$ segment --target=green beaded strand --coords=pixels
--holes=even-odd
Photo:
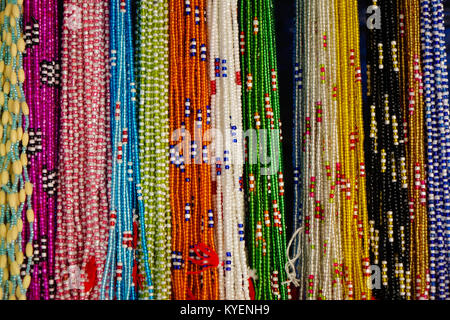
[[[286,262],[286,239],[283,171],[282,162],[280,108],[279,103],[275,37],[272,0],[241,0],[241,26],[245,40],[245,56],[241,59],[243,74],[248,84],[243,86],[243,98],[244,122],[246,130],[256,129],[256,146],[250,135],[246,149],[247,153],[246,170],[246,190],[248,198],[248,205],[247,226],[249,233],[250,265],[256,273],[258,280],[255,284],[255,299],[259,300],[282,299],[287,299],[289,290],[286,284],[285,266]],[[270,158],[271,162],[267,165],[260,155],[260,149],[264,150],[265,156]],[[258,154],[256,164],[251,159]],[[271,171],[267,173],[268,165],[272,167]]]
[[[168,143],[169,131],[168,104],[168,87],[169,83],[168,66],[168,0],[159,1],[147,0],[140,0],[138,12],[137,47],[137,70],[139,105],[139,116],[140,154],[143,197],[145,205],[145,219],[147,242],[147,248],[140,247],[140,252],[148,250],[149,261],[152,272],[155,298],[159,300],[170,300],[171,292],[170,255],[171,249],[171,224],[169,194],[169,147]],[[142,299],[148,298],[148,290],[146,283],[142,283],[139,291]],[[144,255],[140,254],[140,266],[143,266]]]

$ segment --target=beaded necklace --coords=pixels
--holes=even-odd
[[[55,279],[57,286],[57,299],[87,299],[94,300],[99,298],[100,284],[105,266],[109,211],[108,198],[109,190],[108,186],[110,162],[109,132],[108,55],[108,4],[104,1],[84,1],[66,0],[64,4],[64,15],[62,35],[62,79],[60,123],[59,167],[58,184],[57,223],[55,250]]]
[[[405,270],[409,272],[409,244],[406,240],[410,234],[410,222],[408,208],[408,191],[404,126],[403,125],[405,117],[401,108],[400,89],[400,73],[399,56],[397,41],[400,32],[396,1],[389,0],[373,1],[373,5],[379,7],[382,17],[382,24],[381,29],[374,29],[370,31],[368,74],[369,82],[367,111],[370,125],[366,147],[368,200],[370,231],[371,259],[373,265],[381,265],[382,277],[381,281],[382,287],[380,291],[373,291],[376,297],[384,300],[389,299],[405,299],[408,295],[405,289]]]
[[[425,125],[424,119],[425,113],[421,67],[420,48],[420,10],[418,1],[410,0],[404,0],[399,3],[401,21],[404,25],[404,32],[401,41],[403,56],[402,61],[404,69],[401,80],[403,87],[403,110],[407,117],[408,138],[407,145],[407,166],[409,189],[409,206],[411,223],[410,254],[411,271],[406,274],[412,283],[411,288],[412,297],[416,299],[429,299],[429,272],[427,204],[425,155],[425,135],[424,131]]]
[[[23,67],[23,55],[25,51],[25,43],[22,32],[23,20],[23,1],[8,1],[2,0],[0,4],[0,18],[1,30],[3,35],[0,53],[0,73],[3,79],[2,94],[0,94],[0,104],[2,108],[2,124],[0,128],[1,142],[0,146],[1,180],[0,205],[0,299],[18,300],[24,300],[31,281],[30,273],[33,251],[32,243],[34,236],[34,222],[35,218],[32,203],[33,186],[29,180],[27,150],[30,139],[28,131],[30,110],[25,100],[23,85],[25,78],[25,73]],[[23,250],[22,237],[25,245],[25,250]],[[24,231],[29,231],[26,238]],[[24,226],[23,218],[27,218]],[[26,209],[26,214],[21,215]]]
[[[428,159],[427,164],[428,210],[430,265],[430,300],[446,300],[450,299],[449,286],[449,247],[450,243],[449,236],[450,222],[449,218],[450,209],[448,200],[449,196],[448,157],[450,136],[449,129],[450,125],[448,116],[449,110],[448,97],[449,93],[448,82],[447,59],[445,40],[444,11],[443,1],[432,1],[424,0],[420,2],[421,18],[421,34],[424,90],[425,98],[427,137],[427,151]]]
[[[284,267],[286,263],[286,243],[283,170],[283,160],[281,146],[281,128],[277,73],[276,50],[273,11],[273,2],[269,0],[241,0],[240,5],[241,34],[243,42],[242,70],[246,77],[246,84],[243,88],[244,127],[248,133],[246,148],[245,180],[246,194],[248,198],[248,210],[247,221],[250,262],[250,266],[256,273],[252,279],[255,286],[255,299],[288,299],[288,289]]]
[[[219,261],[215,248],[214,236],[215,232],[212,196],[212,181],[208,145],[204,138],[211,127],[210,120],[210,90],[208,82],[207,47],[207,24],[205,18],[206,0],[193,0],[189,1],[171,0],[169,4],[170,83],[169,87],[170,141],[170,193],[172,217],[172,270],[173,298],[177,300],[191,299],[214,300],[219,297],[218,282],[218,268]]]
[[[344,263],[344,295],[346,299],[371,300],[371,292],[367,281],[371,274],[370,268],[368,234],[369,230],[367,213],[366,190],[366,178],[364,158],[364,140],[362,114],[362,97],[359,40],[359,24],[357,10],[358,6],[356,0],[345,0],[335,2],[337,21],[336,25],[338,60],[339,71],[338,84],[338,120],[340,124],[338,132],[340,144],[339,156],[341,165],[337,171],[338,180],[341,190],[342,240]]]
[[[36,0],[24,2],[24,38],[26,45],[26,54],[24,58],[24,69],[26,73],[25,94],[29,98],[30,116],[30,140],[28,148],[30,167],[30,179],[35,187],[32,198],[36,216],[36,222],[34,228],[32,281],[28,293],[28,298],[34,300],[45,300],[54,299],[56,289],[54,281],[54,255],[56,192],[57,130],[57,122],[59,99],[59,81],[60,74],[58,57],[57,4],[55,0],[47,1]]]
[[[171,224],[169,194],[169,164],[167,156],[169,150],[168,143],[169,134],[168,101],[168,88],[169,84],[168,65],[169,60],[168,51],[168,1],[158,1],[142,0],[139,4],[139,21],[137,35],[138,42],[137,57],[137,68],[139,103],[139,115],[140,155],[143,197],[145,205],[145,221],[148,256],[153,276],[155,296],[157,300],[170,299],[171,293],[170,261],[171,241]],[[143,283],[139,294],[148,299],[148,291],[147,284]],[[141,270],[145,270],[145,254],[140,254],[140,260]],[[141,240],[140,251],[144,250]]]
[[[299,122],[303,132],[297,131],[296,151],[301,155],[295,154],[297,161],[296,183],[303,186],[302,193],[297,193],[295,212],[302,214],[296,218],[301,234],[298,246],[294,251],[297,257],[301,257],[301,264],[297,272],[301,281],[300,286],[302,298],[313,299],[333,299],[338,300],[343,298],[341,238],[339,209],[340,199],[340,189],[336,186],[337,172],[340,166],[339,159],[338,125],[337,110],[337,66],[335,26],[335,13],[334,0],[330,6],[329,1],[297,1],[297,11],[299,20],[297,34],[301,35],[297,47],[298,56],[296,62],[297,95],[294,118]],[[300,171],[302,175],[301,180],[299,175]]]
[[[136,85],[134,81],[132,33],[131,32],[131,1],[111,0],[110,5],[110,51],[111,67],[110,95],[111,110],[110,114],[112,151],[111,197],[111,211],[107,258],[100,294],[101,298],[124,300],[137,299],[136,272],[137,265],[135,250],[137,245],[138,227],[139,221],[145,272],[149,298],[153,300],[153,289],[147,249],[144,215],[144,205],[141,186],[138,144],[138,136],[136,103]]]
[[[237,0],[227,1],[210,0],[208,4],[209,40],[210,47],[209,64],[211,84],[211,122],[218,135],[215,139],[216,147],[215,166],[212,166],[212,176],[216,186],[214,203],[215,212],[217,216],[216,237],[219,259],[225,263],[219,267],[219,299],[240,300],[249,299],[248,279],[244,235],[244,192],[242,184],[243,167],[242,122],[241,89],[241,79],[239,53],[240,49],[237,10]]]

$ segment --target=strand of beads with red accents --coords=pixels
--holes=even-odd
[[[57,299],[87,299],[94,300],[99,298],[99,287],[105,265],[109,214],[108,198],[110,193],[108,189],[110,158],[109,130],[108,59],[108,3],[103,1],[80,1],[68,0],[64,2],[64,15],[62,37],[62,81],[60,131],[59,162],[57,221],[55,253],[55,278],[57,286]]]

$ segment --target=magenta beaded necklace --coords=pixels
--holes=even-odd
[[[57,120],[59,99],[59,80],[57,0],[29,0],[24,3],[24,12],[26,51],[24,62],[26,75],[25,90],[28,104],[30,108],[30,142],[29,147],[30,179],[34,186],[34,191],[32,197],[36,218],[34,226],[32,279],[28,293],[28,298],[34,300],[43,299],[47,300],[55,298],[54,267],[54,239],[55,235],[56,185]]]
[[[57,299],[94,300],[99,298],[99,285],[101,281],[106,256],[109,207],[108,194],[108,185],[110,180],[111,152],[108,142],[109,136],[108,47],[109,43],[108,24],[108,1],[90,0],[64,0],[64,13],[62,31],[62,79],[59,160],[57,220],[55,261],[57,292]]]

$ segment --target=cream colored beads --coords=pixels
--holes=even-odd
[[[24,97],[22,85],[25,80],[25,73],[22,63],[22,55],[25,50],[25,43],[22,33],[22,1],[7,0],[0,5],[0,12],[1,28],[0,32],[2,44],[1,48],[3,60],[0,60],[0,105],[1,109],[0,138],[0,162],[2,166],[0,170],[0,205],[1,209],[0,222],[0,299],[9,300],[26,300],[26,291],[32,282],[29,273],[31,260],[33,253],[32,241],[33,237],[33,224],[35,217],[30,201],[33,190],[32,184],[28,181],[26,148],[29,141],[29,136],[27,132],[29,109]],[[29,232],[25,247],[22,247],[24,224],[21,213],[26,209],[26,221]]]

